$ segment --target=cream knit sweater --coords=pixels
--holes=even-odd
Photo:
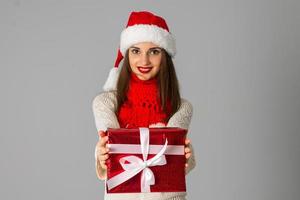
[[[101,130],[105,131],[109,128],[120,128],[117,117],[115,113],[117,107],[116,92],[103,92],[95,97],[93,100],[92,105],[95,120],[97,131]],[[125,193],[120,194],[116,193],[112,194],[107,194],[105,189],[105,200],[169,200],[186,200],[186,192],[166,192],[144,193]],[[182,103],[179,109],[169,120],[166,127],[178,127],[188,129],[192,118],[193,110],[191,103],[184,99],[182,99]],[[96,146],[95,153],[95,163],[96,173],[99,179],[106,180],[106,170],[101,167],[99,161],[97,157],[97,153],[99,150]],[[192,155],[188,161],[188,166],[186,169],[186,175],[195,167],[195,158],[193,148],[191,144],[190,145]]]

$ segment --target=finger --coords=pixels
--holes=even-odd
[[[104,136],[106,137],[102,137],[100,141],[100,145],[103,146],[105,146],[108,140],[108,136]]]
[[[101,130],[98,132],[98,135],[100,138],[105,136],[105,132]]]
[[[98,160],[103,161],[101,160],[105,160],[103,156],[107,155],[108,154],[103,154],[100,152],[97,154]]]
[[[98,158],[99,160],[100,158],[100,156],[105,155],[109,153],[109,149],[104,147],[100,147],[96,149],[96,154]]]
[[[187,168],[188,167],[188,163],[185,163],[185,167]]]
[[[109,152],[109,148],[103,147],[102,146],[100,150],[101,154],[107,154]]]
[[[107,169],[107,166],[105,161],[100,161],[100,164],[102,168]]]
[[[101,145],[101,140],[99,140],[96,145],[96,146],[100,151]]]
[[[105,155],[100,155],[100,156],[99,160],[102,161],[106,161],[109,157],[109,155],[107,154],[103,154]]]
[[[104,160],[99,162],[103,165],[106,165],[106,161]]]
[[[188,145],[190,142],[190,140],[188,139],[185,140],[185,145]]]
[[[192,150],[188,147],[185,148],[185,153],[190,153],[191,151]]]
[[[108,153],[103,153],[99,150],[98,152],[97,150],[97,156],[99,160],[102,160],[102,156],[108,155]]]
[[[191,154],[192,153],[189,153],[185,154],[186,159],[190,158]]]

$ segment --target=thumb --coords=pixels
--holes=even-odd
[[[105,136],[105,132],[101,130],[98,132],[98,136],[100,137],[104,137]],[[100,138],[99,137],[99,139],[100,139]]]

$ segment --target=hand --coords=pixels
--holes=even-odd
[[[190,140],[189,139],[185,139],[185,153],[186,161],[185,166],[187,169],[188,165],[188,161],[192,154],[191,149],[189,146],[190,142]]]
[[[97,150],[97,156],[100,162],[100,166],[104,169],[107,169],[106,161],[109,157],[108,151],[109,153],[109,148],[107,146],[108,136],[105,136],[105,132],[103,131],[99,131],[98,136],[99,134],[99,141],[98,141],[96,146]]]

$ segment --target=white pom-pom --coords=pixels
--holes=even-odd
[[[119,76],[120,71],[119,66],[118,68],[114,67],[113,67],[110,71],[107,79],[103,87],[103,90],[106,91],[112,91],[117,89],[117,83]]]

